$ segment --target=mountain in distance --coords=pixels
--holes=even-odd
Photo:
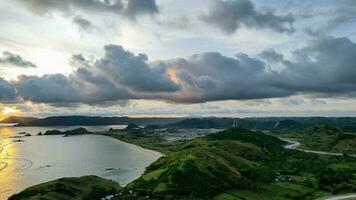
[[[192,118],[188,119],[185,119],[176,123],[171,124],[167,125],[171,127],[184,128],[198,128],[202,129],[209,128],[228,128],[232,126],[233,120],[232,118]]]
[[[191,118],[185,119],[176,123],[170,124],[166,126],[172,127],[183,128],[230,128],[234,124],[239,127],[247,129],[256,130],[269,130],[298,129],[302,129],[315,126],[316,125],[329,125],[334,126],[340,128],[344,130],[352,131],[356,131],[356,118],[354,117],[326,118],[328,117],[271,117],[249,118],[227,118],[209,117],[204,118]]]
[[[25,123],[36,120],[39,118],[29,117],[13,116],[9,116],[11,117],[8,117],[0,121],[0,123]]]
[[[342,129],[346,131],[356,131],[356,117],[263,117],[259,118],[237,118],[236,121],[238,126],[244,128],[248,129],[263,130],[269,130],[274,131],[272,130],[295,129],[302,129],[312,127],[318,125],[328,125],[337,127]]]
[[[16,126],[96,126],[115,125],[136,124],[140,126],[143,125],[160,125],[157,127],[164,127],[168,128],[172,127],[177,128],[210,128],[223,129],[232,127],[234,123],[239,127],[254,130],[271,130],[269,131],[288,129],[302,129],[312,127],[318,125],[328,125],[337,127],[347,131],[356,131],[356,117],[329,117],[272,117],[250,118],[203,117],[201,118],[158,118],[160,117],[144,118],[118,117],[83,116],[55,116],[41,119],[31,118],[21,121],[20,118],[13,117],[8,120],[3,121],[3,123],[20,123]]]
[[[88,116],[55,116],[53,117],[49,117],[41,119],[38,119],[18,124],[17,126],[97,126],[114,125],[118,125],[129,124],[133,123],[141,125],[152,124],[163,124],[174,123],[179,121],[184,118],[141,118],[119,117],[110,117]]]

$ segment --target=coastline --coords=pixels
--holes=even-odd
[[[94,133],[95,135],[99,135],[111,138],[113,141],[118,142],[122,144],[125,144],[127,146],[134,147],[134,148],[146,153],[149,153],[160,157],[164,156],[166,155],[158,151],[146,148],[143,147],[138,145],[139,144],[132,143],[126,142],[128,141],[123,141],[119,139],[106,134],[98,134]]]
[[[126,148],[131,149],[136,152],[140,154],[144,157],[150,157],[154,158],[151,161],[141,165],[137,169],[132,168],[133,170],[139,172],[135,174],[135,175],[128,179],[128,181],[124,182],[116,180],[103,176],[101,176],[97,174],[95,175],[104,178],[108,180],[111,180],[119,184],[123,187],[140,177],[144,172],[147,166],[154,162],[162,156],[164,155],[159,152],[148,149],[146,149],[136,145],[121,141],[117,139],[100,134],[84,134],[82,135],[77,135],[80,136],[90,136],[103,137],[103,139],[107,138],[106,141],[113,144],[115,147],[115,145],[124,146],[126,150]],[[24,187],[24,189],[40,184],[45,183],[52,180],[56,180],[57,178],[52,179],[37,183]],[[28,139],[34,139],[38,137],[41,137],[42,139],[56,137],[56,136],[50,136],[52,135],[44,136],[37,136],[35,135]],[[62,138],[61,136],[57,136],[64,140],[71,140],[75,138],[75,136],[72,136],[68,138]],[[68,176],[63,174],[64,176],[58,178],[75,177],[75,175],[68,175]],[[117,151],[117,154],[120,158],[120,152],[122,151]],[[15,192],[17,193],[23,191],[22,189],[17,191]],[[74,140],[80,140],[82,139],[78,138]],[[90,176],[91,173],[86,174]],[[83,175],[81,175],[76,176],[79,177]],[[118,166],[120,168],[121,168],[119,164]],[[109,172],[112,173],[114,172]]]

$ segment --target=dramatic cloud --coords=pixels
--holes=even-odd
[[[261,59],[251,57],[245,54],[238,54],[234,57],[227,57],[217,53],[205,53],[193,55],[188,58],[179,58],[165,61],[149,62],[147,56],[143,54],[134,54],[117,45],[109,45],[104,47],[105,53],[103,57],[93,61],[89,61],[82,54],[72,56],[72,63],[79,65],[76,71],[67,76],[60,74],[45,75],[40,77],[36,76],[20,76],[12,85],[2,79],[0,83],[1,99],[12,99],[16,95],[24,100],[37,102],[57,104],[78,103],[93,104],[128,100],[133,99],[151,99],[162,100],[179,103],[197,103],[221,100],[237,100],[260,99],[284,97],[300,94],[317,94],[325,96],[348,96],[356,94],[356,44],[347,38],[322,37],[312,41],[308,46],[293,51],[291,59],[287,59],[281,54],[270,49],[258,54]],[[284,67],[277,71],[266,67],[276,64]]]
[[[114,86],[108,79],[99,75],[94,76],[90,71],[81,68],[69,76],[65,76],[61,74],[57,74],[45,75],[41,77],[33,76],[20,76],[18,81],[14,84],[19,94],[24,100],[41,103],[63,104],[74,103],[79,103],[94,104],[100,102],[112,101],[116,100],[133,98],[126,89]]]
[[[17,0],[24,5],[33,12],[37,14],[41,14],[48,13],[53,11],[70,12],[74,12],[78,9],[85,12],[100,12],[105,13],[110,12],[110,13],[123,15],[133,19],[137,16],[145,14],[154,14],[158,12],[158,8],[156,4],[155,0],[131,0],[123,2],[120,0],[103,0],[105,1],[97,0],[60,0],[62,1],[54,0]]]
[[[258,56],[270,63],[275,63],[283,61],[284,57],[282,54],[278,53],[274,50],[272,49],[269,49],[265,50],[258,54]]]
[[[267,71],[263,62],[257,59],[252,58],[245,54],[239,54],[234,58],[225,57],[218,53],[204,53],[195,55],[194,55],[187,59],[176,59],[165,64],[168,66],[174,66],[174,70],[175,76],[184,87],[181,94],[169,97],[173,101],[188,103],[194,103],[219,100],[236,99],[254,99],[289,96],[295,92],[278,87],[276,80],[278,77],[276,73],[272,71]]]
[[[278,32],[287,33],[292,33],[295,31],[293,25],[295,18],[291,15],[276,15],[273,10],[269,9],[261,10],[257,10],[254,5],[250,0],[216,0],[214,4],[210,9],[209,13],[202,17],[203,21],[211,25],[219,28],[228,34],[232,34],[233,33],[242,26],[250,27],[255,28],[267,28]]]
[[[92,26],[92,23],[88,20],[80,16],[77,16],[73,18],[73,23],[77,25],[78,26],[80,30],[85,31],[89,30]]]
[[[84,56],[81,54],[76,54],[72,55],[69,61],[72,66],[75,67],[89,67],[91,64],[89,60]]]
[[[96,62],[97,68],[104,72],[110,79],[115,81],[117,84],[121,84],[129,87],[136,91],[147,92],[173,92],[178,90],[179,88],[169,77],[165,72],[165,68],[152,67],[147,64],[148,59],[146,55],[142,54],[135,55],[129,51],[125,51],[121,46],[114,45],[105,46],[105,56],[101,59]]]
[[[158,8],[156,4],[155,0],[129,0],[128,3],[126,10],[124,12],[125,15],[133,19],[135,19],[135,17],[144,14],[153,14],[158,13]]]
[[[356,44],[347,38],[324,37],[314,41],[308,46],[294,52],[294,61],[283,60],[282,62],[287,68],[281,72],[281,78],[282,82],[281,87],[292,90],[308,92],[316,92],[329,94],[342,93],[347,93],[356,92]]]
[[[4,56],[0,57],[0,64],[4,64],[13,66],[17,67],[28,68],[36,68],[36,65],[29,61],[24,60],[20,55],[14,54],[10,52],[6,51],[2,53],[4,54],[2,55]]]
[[[23,4],[33,12],[38,14],[42,14],[50,12],[54,10],[65,11],[63,12],[73,11],[79,9],[86,11],[105,12],[110,12],[119,14],[123,8],[123,4],[122,4],[121,0],[114,1],[110,0],[105,1],[91,0],[60,0],[62,1],[54,0],[17,0]]]
[[[150,94],[178,91],[179,87],[169,77],[163,68],[153,68],[147,64],[147,57],[142,54],[137,55],[125,50],[120,46],[110,45],[105,47],[105,56],[92,64],[81,54],[72,56],[72,63],[81,65],[79,68],[68,76],[60,74],[55,74],[45,75],[40,77],[36,76],[19,76],[17,81],[14,84],[18,92],[19,96],[25,100],[42,103],[64,104],[69,103],[85,103],[90,104],[101,103],[111,101],[124,100],[140,98],[144,98],[146,92]]]
[[[311,7],[307,14],[310,21],[315,20],[320,20],[312,26],[308,25],[306,29],[307,33],[314,35],[322,35],[326,33],[330,33],[331,31],[335,31],[346,28],[346,29],[350,28],[351,30],[353,26],[356,25],[356,1],[352,0],[339,0],[337,1],[331,1],[334,3],[330,5],[326,4],[325,3],[326,7],[322,6],[315,8]]]
[[[4,79],[0,78],[0,102],[4,102],[9,101],[15,99],[16,95],[16,91],[13,85],[12,85]]]

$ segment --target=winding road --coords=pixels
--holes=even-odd
[[[297,141],[289,139],[283,138],[279,138],[279,139],[289,143],[291,143],[284,146],[284,148],[288,149],[292,149],[304,152],[317,154],[324,155],[340,156],[344,156],[344,154],[342,153],[327,152],[323,151],[309,150],[299,148],[299,146],[302,144],[298,141]],[[356,157],[356,155],[354,154],[352,155],[348,155],[346,156],[352,157]]]
[[[327,197],[324,197],[317,200],[355,200],[356,198],[356,194],[346,194],[344,195],[339,195]]]
[[[344,155],[341,153],[326,152],[322,151],[307,150],[299,148],[299,146],[302,144],[298,141],[292,140],[284,138],[278,138],[284,141],[290,143],[284,146],[285,149],[292,149],[309,153],[313,153],[323,155],[342,156]],[[346,194],[344,195],[340,195],[325,197],[317,199],[319,200],[356,200],[356,194]],[[356,155],[347,155],[351,157],[356,157]]]

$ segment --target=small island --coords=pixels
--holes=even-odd
[[[47,131],[43,134],[38,133],[37,135],[63,135],[68,136],[79,135],[88,134],[92,134],[92,132],[91,132],[86,129],[81,127],[81,128],[74,129],[65,131],[53,130],[49,130]]]

